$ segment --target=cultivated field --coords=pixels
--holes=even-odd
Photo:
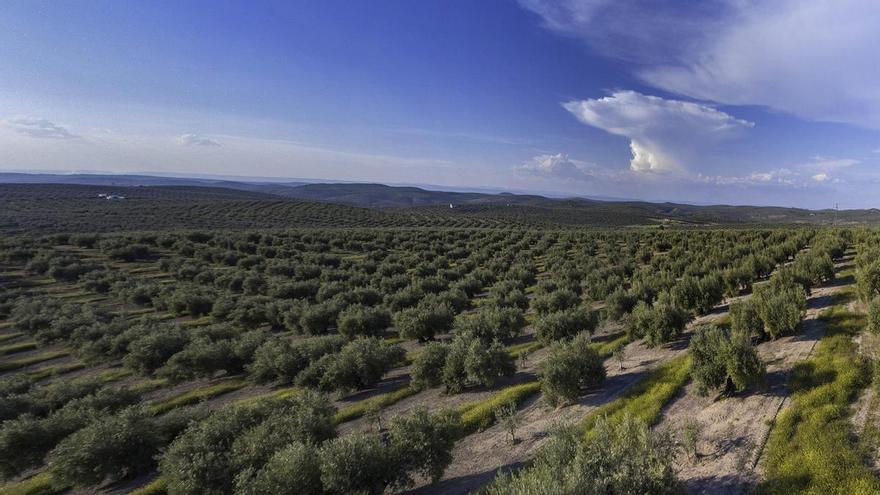
[[[524,228],[493,220],[478,228],[391,228],[381,225],[365,228],[147,230],[134,233],[20,234],[4,238],[0,247],[0,470],[3,494],[99,493],[240,494],[275,493],[675,493],[875,493],[880,487],[873,468],[880,439],[872,382],[880,320],[880,235],[867,229],[793,228],[588,230]]]

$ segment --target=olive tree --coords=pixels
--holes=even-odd
[[[692,358],[691,376],[697,386],[697,390],[702,394],[718,389],[741,391],[760,382],[765,375],[765,368],[751,342],[748,334],[726,330],[715,326],[699,328],[690,342],[690,351]]]
[[[606,374],[602,359],[590,345],[589,334],[580,334],[570,342],[557,342],[552,345],[547,357],[540,367],[540,377],[543,395],[550,404],[555,406],[576,400],[583,388],[600,384],[604,381]]]

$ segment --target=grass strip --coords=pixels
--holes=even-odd
[[[625,333],[621,333],[621,335],[616,338],[606,342],[594,343],[592,346],[603,360],[611,357],[615,349],[620,346],[625,345],[629,342],[629,338]]]
[[[533,341],[512,345],[506,348],[508,355],[512,358],[516,360],[524,355],[528,355],[545,346],[543,343],[537,340],[533,340]]]
[[[129,495],[163,495],[167,493],[167,481],[163,478],[158,478],[139,488],[129,492]]]
[[[55,495],[66,491],[69,487],[56,481],[52,475],[46,470],[26,479],[18,482],[9,483],[0,487],[0,495]]]
[[[49,351],[23,358],[1,362],[0,363],[0,372],[16,370],[27,366],[69,355],[71,351],[65,350],[60,350],[58,351]]]
[[[265,399],[282,399],[291,397],[299,393],[304,389],[294,386],[282,388],[265,394],[244,398],[235,402],[236,406],[242,405],[243,406],[248,406]]]
[[[37,381],[47,378],[67,373],[85,368],[85,364],[77,362],[78,363],[73,363],[61,364],[53,366],[50,366],[29,372],[26,373],[27,377]]]
[[[648,377],[633,386],[617,399],[597,408],[583,419],[581,425],[584,434],[588,437],[595,425],[596,420],[601,417],[605,417],[610,421],[619,421],[627,415],[644,421],[649,425],[655,424],[660,418],[663,407],[668,403],[689,380],[691,363],[689,355],[685,355],[673,359],[660,366],[651,372]]]
[[[461,434],[464,436],[489,427],[495,422],[495,410],[505,404],[513,402],[519,406],[530,397],[540,392],[541,386],[539,381],[536,380],[516,385],[512,385],[497,392],[487,399],[466,404],[458,408],[461,424]]]
[[[205,387],[192,390],[159,402],[148,405],[148,409],[152,414],[157,415],[162,414],[177,408],[193,404],[225,394],[242,388],[249,383],[243,379],[231,379],[216,384]]]
[[[765,479],[760,488],[762,494],[804,493],[827,494],[856,494],[880,492],[880,482],[866,465],[849,420],[849,405],[870,382],[869,368],[859,359],[857,345],[852,338],[865,327],[865,316],[846,310],[844,298],[838,298],[837,304],[822,314],[820,320],[825,323],[826,333],[817,345],[813,355],[795,366],[790,379],[791,403],[777,418],[768,440],[764,459]]]
[[[364,415],[368,411],[372,409],[380,409],[391,405],[403,399],[412,396],[420,391],[406,384],[396,389],[382,394],[380,394],[352,405],[344,407],[338,410],[334,419],[336,424],[339,424],[356,419]]]
[[[0,335],[0,343],[20,337],[24,335],[24,333],[20,332],[12,332],[14,333],[9,333]]]
[[[15,343],[4,346],[0,346],[0,356],[4,356],[10,354],[32,350],[37,349],[37,344],[34,342],[21,342],[19,343]]]

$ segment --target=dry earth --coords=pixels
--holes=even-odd
[[[787,406],[789,391],[787,387],[788,377],[796,363],[808,358],[824,331],[823,324],[818,318],[822,310],[832,304],[832,295],[843,287],[841,282],[814,289],[807,302],[808,306],[801,333],[760,344],[757,349],[762,359],[767,365],[767,383],[763,390],[745,395],[737,395],[718,400],[713,397],[703,397],[696,393],[696,388],[691,384],[667,407],[657,428],[665,428],[680,431],[687,420],[696,420],[702,429],[695,459],[691,460],[682,452],[677,459],[679,478],[687,484],[689,492],[697,494],[730,495],[751,492],[760,476],[760,459],[772,422],[780,411]]]

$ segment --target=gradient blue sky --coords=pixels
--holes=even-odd
[[[6,1],[0,11],[0,170],[104,171],[312,178],[524,190],[560,194],[686,201],[791,205],[814,207],[880,207],[880,70],[875,51],[880,39],[880,8],[872,0],[714,0],[698,3],[660,0],[302,1]]]

